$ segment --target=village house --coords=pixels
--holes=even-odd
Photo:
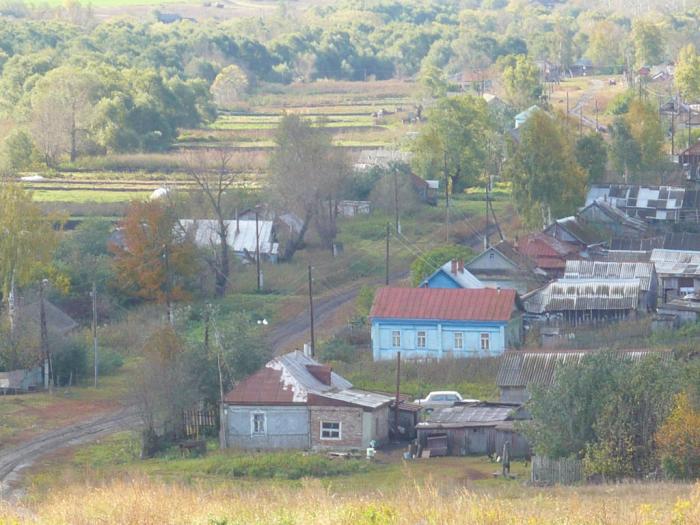
[[[580,363],[583,358],[599,350],[529,350],[525,351],[508,351],[502,357],[497,379],[501,402],[521,404],[527,402],[532,394],[531,390],[533,386],[545,388],[555,383],[557,371],[566,366],[571,366]],[[667,349],[632,349],[630,350],[616,350],[619,354],[635,361],[639,361],[650,355],[658,354],[663,359],[672,359],[672,352]]]
[[[574,280],[579,279],[604,280],[610,279],[615,280],[638,279],[640,284],[639,289],[639,300],[640,308],[644,308],[648,312],[655,310],[657,301],[658,282],[654,264],[641,262],[579,261],[567,261],[564,274],[564,279]]]
[[[323,365],[298,350],[272,359],[260,370],[237,384],[224,398],[225,445],[230,448],[253,449],[365,449],[373,441],[379,444],[387,443],[389,436],[390,408],[393,398],[389,396],[355,389],[352,384],[332,371],[331,367]]]
[[[385,287],[378,290],[370,312],[372,348],[374,361],[394,359],[399,351],[405,359],[444,358],[462,358],[501,354],[507,348],[519,346],[522,336],[521,308],[516,291],[511,289],[456,289],[400,288]]]
[[[586,200],[586,207],[597,200],[603,200],[620,209],[629,216],[643,220],[648,223],[663,222],[700,222],[700,195],[698,190],[691,190],[680,187],[664,186],[647,186],[608,184],[602,185],[592,185],[588,192]]]
[[[527,457],[530,453],[530,448],[526,439],[515,430],[515,421],[528,419],[527,413],[518,405],[512,404],[479,402],[477,403],[459,403],[451,407],[436,408],[428,415],[425,421],[419,423],[416,428],[419,444],[423,450],[429,450],[430,456],[501,455],[504,443],[509,442],[511,458]]]
[[[521,239],[517,239],[514,246],[517,251],[532,260],[537,268],[545,272],[547,277],[551,279],[557,278],[563,276],[567,260],[575,260],[580,258],[580,247],[572,243],[561,241],[543,233],[536,233],[528,235]]]
[[[592,202],[579,211],[578,216],[591,226],[609,232],[611,237],[636,238],[642,238],[646,233],[648,226],[644,221],[629,216],[623,211],[604,200],[599,199]]]
[[[524,125],[529,119],[533,115],[538,111],[542,111],[540,107],[536,105],[533,105],[515,116],[514,119],[514,128],[517,129]]]
[[[569,325],[593,324],[637,318],[642,312],[646,312],[646,306],[640,304],[641,288],[640,279],[573,279],[562,278],[522,297],[525,310],[530,317],[538,321],[555,322],[562,322]]]
[[[464,265],[465,269],[482,282],[484,286],[492,288],[511,288],[522,294],[540,286],[546,280],[546,273],[538,269],[533,261],[522,254],[509,241],[504,241],[489,247]]]
[[[484,284],[467,270],[465,268],[464,261],[454,259],[444,264],[433,273],[421,282],[420,287],[429,288],[464,288],[469,289],[484,288]]]
[[[659,298],[664,304],[676,298],[680,298],[700,292],[700,252],[659,249],[653,249],[650,260],[655,266],[659,279]]]
[[[581,218],[577,216],[569,216],[555,221],[544,229],[543,233],[561,241],[571,243],[579,246],[583,257],[588,257],[587,249],[597,246],[604,245],[611,236],[603,231],[589,224]]]
[[[224,221],[227,227],[227,241],[233,253],[243,260],[254,261],[258,248],[261,257],[272,262],[277,262],[279,251],[279,244],[276,239],[274,224],[272,220],[243,220],[238,219]],[[193,236],[193,240],[198,247],[209,248],[220,245],[219,228],[218,221],[207,219],[181,219],[180,223],[182,228]]]

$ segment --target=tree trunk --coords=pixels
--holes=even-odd
[[[228,243],[228,227],[220,217],[219,222],[220,251],[219,256],[218,266],[215,270],[215,295],[218,297],[223,297],[226,291],[230,273],[230,251]]]
[[[16,286],[14,272],[13,270],[11,278],[10,287],[7,300],[8,302],[8,311],[10,331],[10,337],[13,342],[14,338],[16,329],[16,318],[17,314],[16,307]]]
[[[303,243],[306,232],[307,231],[313,215],[311,211],[307,210],[302,227],[298,235],[290,240],[285,247],[284,260],[290,260],[294,254],[299,248]]]

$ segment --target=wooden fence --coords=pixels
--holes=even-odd
[[[183,411],[184,426],[187,437],[197,439],[215,433],[219,425],[219,411],[215,408],[208,408],[204,409],[192,409]]]
[[[538,485],[569,484],[573,484],[583,480],[583,473],[582,462],[574,458],[566,458],[554,459],[542,456],[534,456],[532,459],[531,478],[531,482]]]

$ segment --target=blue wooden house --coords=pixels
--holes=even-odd
[[[420,286],[424,288],[462,288],[473,289],[484,288],[484,284],[470,272],[464,268],[464,261],[451,260],[444,264],[433,273],[421,282]]]
[[[485,288],[479,289],[397,288],[387,287],[379,290],[375,297],[370,314],[373,360],[393,359],[400,350],[403,358],[413,359],[418,358],[468,357],[500,355],[506,349],[519,346],[522,336],[522,310],[516,290]]]

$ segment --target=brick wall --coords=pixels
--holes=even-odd
[[[363,433],[362,409],[353,407],[334,407],[312,406],[310,409],[310,424],[311,444],[312,448],[361,448]],[[321,421],[334,422],[341,422],[341,439],[321,439]]]

